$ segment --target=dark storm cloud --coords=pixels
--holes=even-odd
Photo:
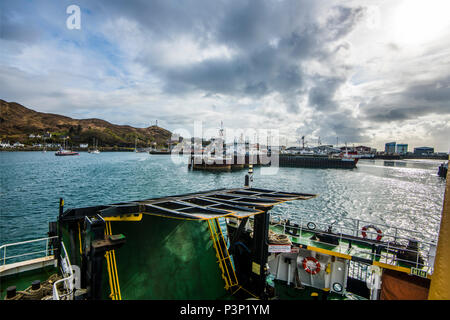
[[[164,9],[162,3],[153,8],[152,17],[156,14],[153,10],[161,10],[157,20],[166,15],[170,16],[169,29],[184,32],[192,32],[199,39],[208,39],[210,44],[225,45],[233,49],[234,53],[232,57],[211,58],[185,65],[155,65],[158,57],[152,54],[147,54],[137,57],[137,61],[150,71],[155,72],[165,81],[165,92],[172,94],[183,94],[195,91],[203,91],[207,94],[224,94],[236,96],[248,96],[259,98],[274,92],[281,94],[289,112],[299,112],[299,97],[307,92],[306,79],[313,83],[317,82],[312,76],[305,73],[303,65],[309,59],[320,59],[323,63],[334,54],[333,47],[342,47],[338,40],[352,30],[361,14],[361,8],[334,7],[325,25],[320,25],[317,21],[305,19],[305,23],[296,22],[288,26],[282,21],[296,13],[286,11],[289,7],[282,7],[286,10],[273,10],[273,1],[239,1],[232,4],[219,2],[218,6],[224,13],[211,12],[211,16],[202,21],[195,18],[207,16],[197,12],[190,21],[183,14]],[[346,79],[337,77],[326,79],[320,78],[317,84],[312,86],[309,99],[313,106],[321,110],[337,108],[337,103],[333,99],[333,94]],[[302,12],[311,8],[311,2],[300,2],[304,5],[296,8]],[[146,19],[141,24],[154,31],[154,26]],[[166,30],[159,37],[169,36],[170,31]],[[178,22],[177,16],[183,16]],[[180,23],[178,29],[175,21]],[[273,37],[275,43],[270,43]],[[205,9],[199,8],[200,13]]]
[[[189,91],[194,90],[201,90],[205,91],[209,94],[226,94],[240,96],[245,96],[260,97],[275,91],[285,94],[292,94],[301,89],[303,85],[303,73],[301,68],[293,62],[286,61],[284,64],[277,55],[277,50],[266,46],[264,50],[247,55],[240,54],[231,59],[209,59],[205,61],[184,66],[178,66],[173,68],[167,67],[162,71],[162,75],[166,78],[166,90],[172,93]]]
[[[296,131],[298,136],[306,136],[308,140],[314,137],[320,137],[321,142],[327,144],[335,144],[338,137],[340,144],[347,142],[357,143],[369,140],[365,132],[368,128],[362,125],[358,118],[354,116],[349,112],[329,112],[326,117],[321,113],[314,114],[310,121],[298,127]]]
[[[450,103],[450,78],[446,78],[441,80],[437,79],[431,83],[416,85],[410,87],[406,90],[405,95],[410,97],[414,99],[422,99],[429,102],[437,102]],[[450,112],[450,105],[448,105],[447,111]]]
[[[432,114],[443,115],[450,115],[450,78],[438,79],[432,82],[413,84],[402,91],[396,93],[381,95],[373,99],[370,103],[362,105],[362,110],[365,118],[371,121],[380,122],[404,121]]]
[[[124,17],[132,21],[137,21],[145,31],[156,35],[160,38],[169,38],[175,35],[184,34],[196,34],[198,41],[209,40],[209,33],[214,31],[217,27],[219,19],[226,7],[228,1],[208,1],[186,0],[181,2],[168,0],[154,0],[150,1],[144,0],[125,1],[119,0],[107,0],[105,1],[100,1],[85,3],[90,7],[93,12],[100,12],[105,18],[116,19],[120,17]]]
[[[320,77],[316,82],[315,86],[309,90],[309,105],[314,106],[321,111],[336,110],[337,106],[337,102],[333,100],[336,91],[345,81],[345,79],[334,77],[326,78]]]

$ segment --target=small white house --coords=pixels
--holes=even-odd
[[[9,142],[10,141],[6,142],[2,142],[4,141],[0,142],[0,146],[3,148],[10,148],[12,147]]]
[[[13,144],[13,147],[24,147],[24,144],[20,143],[21,142],[17,142]]]
[[[88,144],[86,143],[81,143],[80,146],[80,148],[88,148]]]

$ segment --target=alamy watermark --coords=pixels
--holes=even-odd
[[[67,7],[66,12],[69,16],[66,20],[66,27],[71,30],[76,29],[81,29],[81,10],[79,6],[77,5],[71,5]]]

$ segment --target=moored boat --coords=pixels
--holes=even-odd
[[[71,150],[67,150],[66,147],[66,139],[64,138],[63,146],[55,153],[55,156],[72,156],[79,155],[79,153]]]
[[[79,153],[74,151],[62,149],[62,148],[54,154],[57,156],[70,156],[79,155]]]
[[[97,145],[96,140],[94,137],[93,149],[92,150],[90,149],[89,148],[88,153],[95,154],[99,154],[100,152]]]

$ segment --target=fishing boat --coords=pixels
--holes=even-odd
[[[72,156],[79,155],[79,153],[71,150],[67,150],[66,147],[65,137],[64,139],[63,145],[55,154],[55,156]]]
[[[444,261],[448,261],[450,194],[450,182],[447,186],[439,238],[437,242],[425,242],[417,232],[367,221],[353,220],[336,222],[314,221],[305,218],[295,221],[272,217],[270,212],[273,207],[288,201],[305,201],[315,198],[315,194],[288,192],[251,187],[250,172],[246,177],[244,187],[211,190],[178,195],[86,207],[65,209],[61,198],[57,220],[49,223],[49,237],[0,246],[0,268],[1,298],[6,300],[39,299],[65,300],[180,299],[257,299],[336,300],[450,299],[448,287],[450,280]],[[13,250],[33,244],[31,250]]]
[[[68,150],[66,150],[62,148],[59,149],[61,150],[59,150],[54,154],[57,156],[70,156],[79,155],[79,153],[74,151]]]
[[[355,168],[358,162],[359,158],[354,158],[350,156],[343,154],[335,156],[333,155],[315,155],[285,154],[281,153],[283,154],[279,154],[279,167],[292,167],[315,168],[336,168],[351,169]]]

